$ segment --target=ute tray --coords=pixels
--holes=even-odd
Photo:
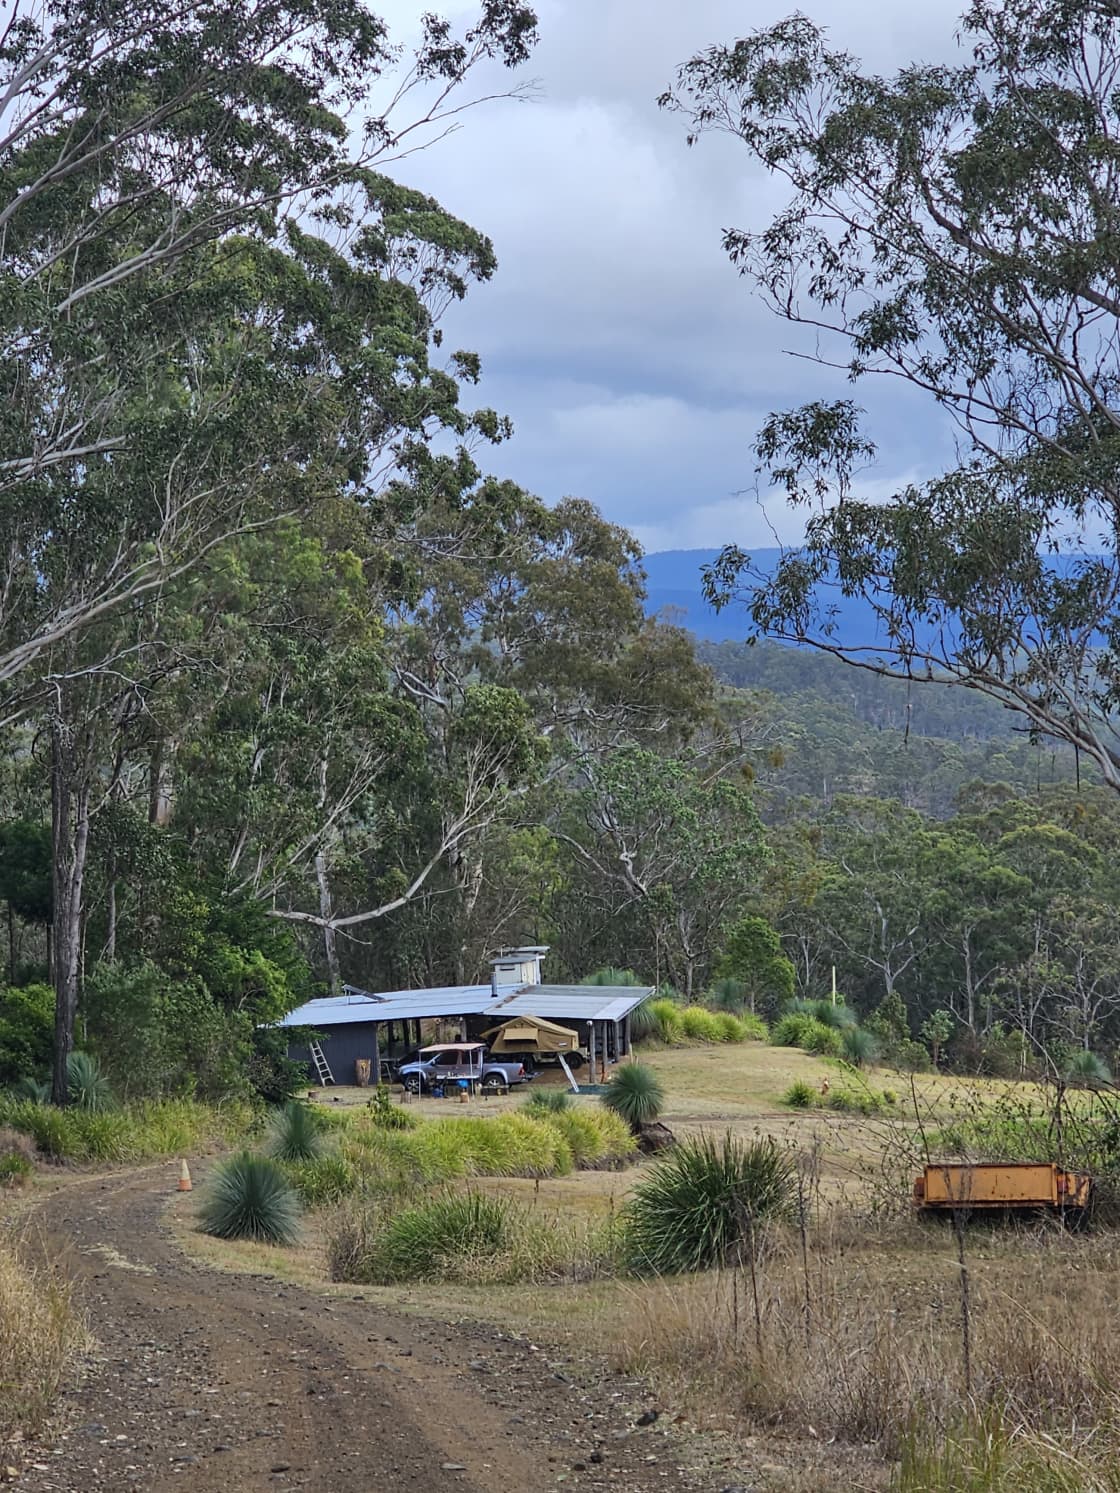
[[[914,1183],[913,1198],[916,1208],[928,1211],[962,1208],[995,1210],[1020,1208],[1083,1209],[1088,1205],[1092,1180],[1087,1174],[1063,1170],[1053,1163],[982,1163],[940,1162],[928,1164]]]

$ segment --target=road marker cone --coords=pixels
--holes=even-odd
[[[192,1183],[188,1166],[186,1159],[182,1159],[181,1163],[178,1187],[178,1192],[188,1192],[192,1190]]]

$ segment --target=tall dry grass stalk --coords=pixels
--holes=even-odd
[[[70,1286],[51,1264],[32,1235],[0,1238],[0,1448],[6,1448],[15,1437],[35,1434],[47,1422],[64,1378],[80,1354],[89,1348],[89,1338],[81,1316],[73,1302]]]
[[[731,1281],[732,1272],[636,1285],[619,1346],[622,1364],[674,1380],[679,1394],[710,1411],[716,1403],[736,1419],[842,1441],[876,1444],[884,1456],[896,1457],[914,1434],[917,1413],[925,1435],[993,1412],[1014,1436],[1059,1436],[1072,1453],[1090,1438],[1094,1456],[1120,1448],[1120,1301],[1114,1288],[1117,1249],[1098,1240],[1073,1240],[1054,1230],[969,1238],[967,1352],[962,1351],[960,1258],[953,1228],[895,1223],[874,1228],[839,1215],[802,1237],[800,1228],[770,1229],[758,1253],[754,1280]],[[740,1289],[758,1294],[758,1318],[745,1321],[737,1306]]]

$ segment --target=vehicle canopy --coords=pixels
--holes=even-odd
[[[447,1042],[426,1046],[419,1049],[419,1056],[443,1052],[454,1052],[468,1055],[485,1051],[485,1044],[481,1042]]]

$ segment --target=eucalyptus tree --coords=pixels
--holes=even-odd
[[[952,418],[959,432],[961,465],[878,504],[860,497],[859,476],[877,451],[853,400],[821,400],[769,417],[755,443],[760,471],[806,514],[806,542],[764,577],[737,546],[729,546],[707,576],[713,598],[745,601],[756,630],[809,643],[871,669],[909,679],[950,678],[994,698],[1094,760],[1110,788],[1120,789],[1120,747],[1115,726],[1120,674],[1120,413],[1120,271],[1116,248],[1120,219],[1120,13],[1105,0],[972,0],[960,24],[965,53],[959,64],[915,64],[886,79],[867,74],[802,15],[692,58],[662,102],[688,116],[691,141],[711,130],[726,132],[788,189],[785,204],[760,231],[728,230],[724,243],[733,261],[780,318],[814,329],[816,356],[858,382],[896,379],[929,397],[929,413]],[[831,603],[837,592],[865,599],[879,624],[875,638],[839,637]]]

